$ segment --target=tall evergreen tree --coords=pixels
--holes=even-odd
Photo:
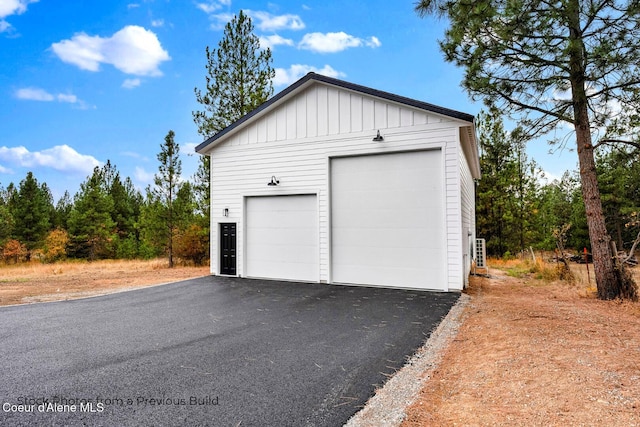
[[[139,235],[137,227],[140,215],[140,210],[142,203],[142,197],[139,191],[136,190],[130,178],[128,176],[123,183],[118,172],[113,175],[108,191],[109,195],[113,201],[112,219],[116,225],[116,232],[117,236],[116,247],[116,256],[119,258],[134,258],[138,256],[139,239]]]
[[[165,230],[164,234],[167,242],[167,248],[169,264],[170,269],[174,267],[173,252],[173,241],[174,235],[178,222],[178,217],[175,211],[175,201],[180,188],[181,166],[181,161],[179,157],[179,144],[175,142],[175,134],[171,129],[166,136],[164,144],[161,144],[161,150],[157,157],[160,163],[159,169],[159,173],[155,175],[154,181],[155,185],[153,192],[157,199],[160,201],[163,208],[162,218]]]
[[[270,49],[261,49],[258,37],[253,33],[254,27],[250,17],[241,12],[225,25],[224,34],[216,50],[206,47],[206,85],[204,90],[194,89],[197,102],[202,105],[202,110],[191,112],[199,133],[205,138],[209,138],[222,130],[269,99],[273,92],[272,80],[276,74],[272,66],[272,57]],[[211,165],[209,156],[201,156],[195,179],[196,200],[203,215],[202,227],[209,230]]]
[[[614,299],[626,293],[628,279],[615,266],[598,187],[594,150],[599,143],[629,142],[630,137],[618,133],[622,126],[614,121],[612,107],[620,107],[621,112],[633,112],[628,123],[637,124],[640,105],[640,50],[636,47],[640,34],[640,3],[636,0],[569,0],[558,2],[513,0],[507,2],[495,0],[420,0],[415,7],[421,15],[432,13],[449,18],[450,26],[440,44],[447,60],[465,68],[463,85],[472,95],[500,108],[505,112],[519,115],[529,134],[539,135],[554,129],[561,123],[570,123],[575,132],[582,191],[594,260],[594,267],[599,299]],[[593,130],[607,126],[606,138],[598,141]]]
[[[11,237],[13,230],[14,222],[9,205],[10,195],[8,191],[0,187],[0,247]]]
[[[66,191],[56,204],[53,225],[54,228],[58,228],[66,230],[68,227],[68,219],[71,211],[73,207],[73,202],[70,195],[68,191]]]
[[[498,114],[495,110],[490,113],[481,112],[476,120],[478,131],[480,154],[480,163],[482,178],[479,182],[477,190],[478,203],[477,210],[477,222],[478,234],[487,240],[487,250],[490,255],[501,256],[510,250],[507,240],[512,234],[511,226],[513,222],[511,212],[513,193],[510,188],[513,184],[515,167],[513,160],[513,151],[506,131]]]
[[[50,216],[52,211],[51,200],[51,194],[46,184],[40,185],[32,172],[28,172],[25,179],[20,184],[18,190],[15,194],[12,209],[12,215],[14,222],[13,237],[25,245],[28,251],[26,259],[30,259],[31,251],[41,246],[47,233],[50,228]]]
[[[611,235],[615,239],[620,250],[629,249],[637,234],[637,226],[631,226],[637,221],[637,215],[640,211],[640,154],[638,149],[624,146],[623,149],[614,149],[600,154],[597,158],[597,168],[602,197],[603,208],[608,220],[608,228]]]
[[[482,111],[476,120],[479,140],[482,178],[479,182],[477,190],[477,223],[478,235],[487,239],[487,250],[491,255],[502,256],[508,252],[512,254],[532,245],[535,233],[532,213],[537,207],[537,194],[538,188],[536,177],[538,170],[535,163],[528,160],[525,151],[525,139],[519,128],[511,132],[506,131],[498,111],[494,109],[489,112]]]
[[[115,231],[116,225],[112,218],[113,201],[104,188],[103,174],[99,167],[95,167],[93,173],[80,187],[80,191],[76,194],[73,207],[69,215],[68,224],[68,231],[71,237],[73,252],[76,257],[85,258],[92,260],[112,257],[114,253],[113,242],[116,235]]]
[[[203,106],[203,111],[194,111],[192,115],[200,133],[205,139],[214,135],[266,101],[273,93],[272,79],[275,75],[270,49],[261,50],[258,37],[253,34],[254,27],[250,18],[241,10],[239,14],[226,24],[223,37],[219,43],[218,49],[211,50],[206,46],[206,88],[204,92],[195,87],[196,100]]]
[[[146,188],[144,201],[141,207],[139,220],[140,246],[139,253],[144,258],[153,258],[167,252],[167,247],[166,226],[164,222],[164,215],[165,209],[160,199],[155,193],[150,186]]]
[[[108,192],[113,201],[113,205],[112,218],[116,225],[117,232],[120,238],[125,238],[135,233],[135,225],[139,216],[141,200],[142,197],[128,177],[122,182],[118,171],[111,181]]]

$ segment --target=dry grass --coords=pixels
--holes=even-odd
[[[507,426],[516,425],[539,426],[627,426],[640,425],[640,303],[596,300],[593,273],[589,282],[585,265],[570,265],[575,278],[571,283],[550,279],[545,270],[557,268],[553,263],[532,264],[494,260],[491,264],[491,278],[474,277],[468,292],[472,297],[465,320],[456,338],[443,356],[443,361],[426,383],[418,399],[411,407],[403,426]],[[640,271],[635,271],[636,280],[640,279]]]
[[[209,267],[193,267],[179,266],[169,270],[167,260],[163,259],[153,260],[107,260],[91,262],[81,261],[73,261],[45,264],[38,262],[0,266],[0,305],[8,305],[47,301],[71,299],[102,294],[203,276],[209,274]]]

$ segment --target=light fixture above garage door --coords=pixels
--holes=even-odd
[[[275,186],[279,185],[280,181],[274,176],[272,176],[270,182],[269,181],[267,185],[270,186]]]

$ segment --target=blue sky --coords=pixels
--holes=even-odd
[[[43,0],[0,0],[0,186],[19,183],[29,171],[52,188],[56,201],[66,189],[73,195],[94,167],[110,160],[124,176],[129,176],[141,190],[151,183],[158,168],[157,154],[167,132],[172,129],[181,148],[184,177],[194,174],[198,161],[192,149],[201,142],[190,112],[199,109],[193,88],[205,88],[205,47],[217,48],[226,22],[242,8],[254,21],[256,35],[273,50],[273,65],[276,70],[275,93],[312,71],[476,115],[483,105],[472,102],[460,86],[462,71],[445,62],[436,42],[443,34],[447,22],[418,17],[413,10],[414,1],[363,0],[322,2],[214,0],[122,0],[86,2]],[[566,169],[575,169],[576,154],[566,151],[547,156],[548,147],[543,141],[530,144],[529,153],[552,177],[559,177]]]

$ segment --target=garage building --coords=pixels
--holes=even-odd
[[[445,291],[460,291],[467,282],[475,247],[475,182],[480,176],[474,116],[313,73],[309,73],[252,112],[198,146],[196,152],[211,156],[211,274],[244,277]]]

